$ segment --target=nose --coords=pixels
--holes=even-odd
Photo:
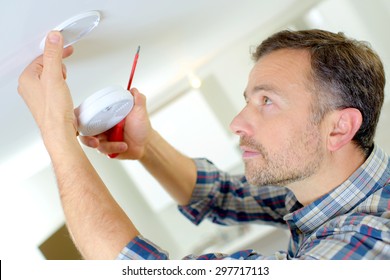
[[[244,108],[239,114],[235,116],[230,124],[230,130],[234,133],[239,136],[247,136],[251,134],[251,130],[250,126],[245,117],[246,113],[246,108]]]

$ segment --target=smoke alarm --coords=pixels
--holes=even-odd
[[[88,136],[94,136],[106,131],[113,127],[126,117],[131,110],[134,104],[133,97],[130,92],[119,86],[109,86],[97,92],[90,96],[84,101],[74,110],[78,121],[78,130],[81,135]]]
[[[64,47],[66,47],[73,44],[88,34],[99,24],[100,20],[100,13],[97,11],[91,11],[79,14],[65,21],[56,27],[51,30],[61,31],[64,39]],[[43,50],[45,45],[46,37],[41,41],[40,46],[41,50]]]

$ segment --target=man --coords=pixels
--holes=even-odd
[[[385,78],[381,61],[371,49],[362,43],[346,38],[342,35],[318,30],[296,31],[282,31],[265,40],[257,49],[254,57],[256,62],[250,74],[244,96],[247,104],[232,122],[231,128],[239,137],[245,165],[245,177],[233,177],[219,170],[205,159],[191,159],[179,153],[152,128],[147,115],[144,96],[134,89],[135,106],[126,119],[125,142],[109,143],[104,134],[81,139],[86,145],[97,148],[104,153],[120,153],[119,159],[138,159],[178,202],[184,215],[197,224],[207,217],[217,223],[226,224],[258,221],[288,227],[292,233],[288,250],[265,256],[251,250],[241,251],[231,255],[213,254],[198,257],[190,255],[186,258],[275,259],[390,259],[390,165],[388,156],[374,144],[373,139],[384,97]],[[156,259],[166,259],[168,255],[151,242],[142,237],[111,196],[82,151],[77,140],[76,122],[61,57],[70,55],[71,49],[62,50],[62,38],[59,33],[49,33],[44,55],[33,62],[21,76],[19,91],[30,109],[41,131],[44,142],[52,160],[68,225],[77,246],[85,258]]]

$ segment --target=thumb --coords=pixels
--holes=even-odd
[[[43,57],[43,71],[42,76],[51,81],[56,82],[54,81],[63,80],[62,56],[63,54],[63,39],[62,34],[58,31],[53,31],[48,34],[46,39]]]
[[[146,107],[146,96],[139,92],[137,88],[132,88],[131,91],[132,95],[133,93],[134,101],[134,105],[140,106],[142,107]]]

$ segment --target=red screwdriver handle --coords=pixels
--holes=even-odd
[[[107,131],[107,135],[108,141],[113,142],[119,142],[124,140],[124,131],[125,119],[124,119],[121,121],[116,125]],[[114,158],[118,156],[118,153],[114,153],[113,154],[109,154],[107,155],[111,158]]]

